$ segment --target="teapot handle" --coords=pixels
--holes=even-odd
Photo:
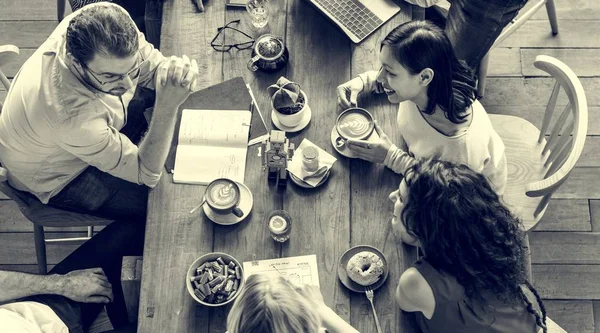
[[[255,64],[260,58],[260,56],[258,55],[256,55],[250,59],[247,64],[247,68],[252,71],[256,71],[258,68],[259,67]]]

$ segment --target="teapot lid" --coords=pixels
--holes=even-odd
[[[282,38],[270,34],[266,34],[259,37],[255,43],[255,52],[262,58],[266,60],[274,60],[280,57],[284,52],[285,48]]]

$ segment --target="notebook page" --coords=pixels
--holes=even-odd
[[[179,131],[179,140],[178,145],[212,146],[221,147],[243,147],[247,144],[249,128],[251,119],[251,112],[247,110],[236,111],[232,110],[203,110],[183,109],[182,114],[181,123]]]
[[[174,182],[206,185],[215,178],[229,178],[243,183],[244,179],[247,149],[248,134],[251,115],[251,111],[183,110],[179,135],[179,143],[177,148],[173,178]]]

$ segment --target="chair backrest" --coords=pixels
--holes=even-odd
[[[588,118],[588,111],[585,93],[580,81],[573,71],[561,61],[550,56],[538,55],[534,63],[535,67],[548,73],[556,80],[546,109],[539,135],[538,142],[543,145],[542,156],[545,160],[544,166],[548,168],[543,180],[529,183],[526,188],[526,194],[531,197],[543,197],[534,214],[535,216],[544,211],[552,195],[566,180],[581,155],[587,134]],[[557,108],[557,102],[561,91],[565,93],[568,99],[567,104],[560,113],[555,114],[554,110]],[[546,138],[547,131],[551,134]]]
[[[0,81],[7,91],[10,86],[10,82],[7,77],[2,71],[2,67],[7,63],[12,61],[18,57],[19,53],[19,47],[12,45],[0,45]]]

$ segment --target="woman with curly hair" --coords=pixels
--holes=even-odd
[[[541,328],[546,332],[546,320],[545,309],[537,292],[527,280],[524,265],[526,253],[521,223],[503,204],[484,176],[463,165],[430,159],[418,161],[407,170],[398,190],[391,193],[390,198],[394,205],[393,230],[403,242],[420,247],[424,256],[401,275],[395,297],[401,309],[410,312],[417,312],[417,321],[423,332],[534,333]]]

